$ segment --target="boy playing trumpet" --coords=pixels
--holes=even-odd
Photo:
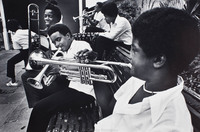
[[[29,96],[29,98],[34,97],[33,96],[37,98],[34,102],[34,106],[31,114],[28,127],[27,132],[44,132],[46,129],[50,119],[52,115],[59,111],[63,111],[70,108],[75,108],[79,107],[84,106],[93,102],[95,97],[92,85],[81,84],[80,82],[75,82],[71,81],[69,82],[69,86],[65,83],[69,81],[66,79],[61,79],[63,80],[58,80],[54,82],[49,86],[43,86],[44,88],[40,90],[32,88],[32,90],[28,92],[27,96]],[[85,49],[92,50],[88,42],[82,41],[77,41],[73,39],[70,29],[65,25],[63,24],[57,24],[50,27],[48,33],[52,41],[55,45],[56,47],[61,49],[62,50],[64,54],[63,58],[68,59],[73,59],[76,55],[76,53],[80,51]],[[58,83],[60,84],[55,84]]]

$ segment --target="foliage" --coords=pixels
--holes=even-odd
[[[185,8],[186,3],[185,0],[138,0],[138,5],[141,10],[141,14],[142,13],[148,10],[152,9],[156,7],[172,7],[176,8],[181,9]]]
[[[137,2],[134,0],[124,0],[119,2],[116,2],[116,3],[118,7],[119,11],[119,15],[124,17],[128,19],[131,24],[132,24],[137,17],[139,13],[139,12],[138,8],[139,9],[137,5]]]
[[[180,76],[182,76],[184,80],[186,86],[190,89],[194,91],[199,94],[200,94],[200,54],[197,56],[196,56],[192,63],[189,65],[188,69],[182,72]]]
[[[193,1],[194,0],[192,0],[193,3],[194,4],[190,5],[189,4],[191,1],[179,0],[135,0],[123,0],[125,1],[119,0],[114,0],[117,4],[119,8],[119,14],[124,17],[126,18],[131,22],[129,23],[133,23],[136,18],[142,13],[145,11],[149,10],[156,7],[172,7],[185,10],[186,11],[197,20],[200,22],[200,12],[199,14],[200,6],[200,0]],[[185,84],[185,85],[192,89],[200,95],[200,53],[189,66],[189,68],[182,73],[181,72],[181,76],[184,78]]]

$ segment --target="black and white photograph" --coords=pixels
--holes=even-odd
[[[200,0],[0,0],[0,132],[200,132],[200,11]]]

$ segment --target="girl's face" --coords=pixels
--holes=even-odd
[[[151,71],[153,71],[151,69],[153,68],[152,59],[147,57],[143,50],[139,45],[139,42],[136,38],[135,40],[134,38],[133,43],[131,47],[131,50],[130,55],[132,68],[131,71],[131,75],[139,78],[143,80],[147,80],[150,75],[151,75]]]
[[[44,18],[45,24],[48,28],[49,27],[54,24],[57,23],[56,17],[55,16],[54,11],[50,10],[51,9],[46,9],[44,13]]]

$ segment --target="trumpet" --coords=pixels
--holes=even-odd
[[[53,80],[53,76],[51,75],[47,78],[44,73],[45,73],[49,66],[49,64],[48,64],[46,65],[45,65],[38,75],[34,78],[28,78],[27,81],[29,84],[35,88],[40,89],[44,88],[43,87],[41,82],[43,77],[45,77],[45,80],[48,81],[44,83],[47,85],[48,85],[50,84],[49,79]],[[32,62],[32,58],[31,60],[32,56],[37,56],[38,58],[43,57],[44,56],[42,52],[34,52],[34,51],[30,54],[29,59],[30,65],[33,65],[33,62],[35,66],[35,62],[33,60]],[[56,52],[52,57],[52,59],[55,59],[60,52],[63,56],[63,53],[60,48],[56,51]],[[43,56],[41,57],[40,54],[41,55]],[[38,56],[40,56],[40,57],[38,57]]]
[[[35,53],[31,55],[30,54],[29,61],[33,61],[37,63],[39,65],[46,65],[45,67],[51,64],[53,65],[57,65],[61,66],[59,70],[59,74],[62,75],[66,76],[67,80],[78,81],[84,84],[87,84],[92,85],[92,82],[95,81],[103,82],[108,83],[113,83],[116,81],[117,77],[117,76],[112,68],[107,65],[119,65],[119,66],[131,68],[133,66],[129,63],[114,62],[108,61],[97,61],[99,60],[93,61],[93,64],[88,64],[71,61],[66,61],[54,60],[52,56],[52,59],[47,59],[40,56],[42,55],[38,55]],[[42,88],[41,80],[42,80],[44,72],[43,73],[43,69],[35,78],[31,79],[28,80],[31,80],[27,82],[31,83],[29,84],[36,88]],[[91,69],[95,69],[102,70],[106,71],[110,73],[109,75],[99,74],[94,73]],[[78,67],[78,69],[69,69],[63,66],[69,66]]]
[[[72,17],[75,22],[76,22],[77,19],[83,18],[83,16],[88,15],[88,16],[92,16],[95,11],[96,10],[92,10],[92,11],[87,12],[82,15],[74,17],[75,16]]]

